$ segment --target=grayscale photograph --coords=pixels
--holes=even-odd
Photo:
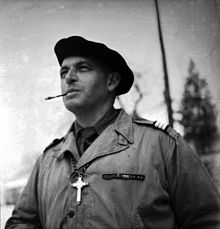
[[[220,0],[0,0],[0,138],[1,144],[0,157],[0,228],[5,229],[179,229],[220,229],[220,31]]]

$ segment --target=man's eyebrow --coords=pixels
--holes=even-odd
[[[69,69],[71,66],[77,67],[82,65],[85,64],[91,65],[92,64],[87,61],[87,60],[84,60],[80,61],[70,65],[69,67],[69,65],[65,65],[60,68],[60,71],[63,70]]]
[[[87,60],[82,60],[84,61],[80,61],[76,63],[75,64],[76,67],[82,65],[82,64],[86,64],[91,65]]]
[[[60,71],[63,70],[70,68],[69,67],[65,65],[63,66],[61,66]]]

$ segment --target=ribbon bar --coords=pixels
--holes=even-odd
[[[117,179],[132,180],[139,180],[143,181],[145,179],[145,175],[137,174],[129,174],[119,173],[116,173],[112,174],[104,174],[103,173],[102,178],[106,180]]]

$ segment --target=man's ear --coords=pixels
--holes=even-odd
[[[121,76],[119,72],[110,72],[108,76],[107,87],[109,91],[114,91],[118,86],[121,80]]]

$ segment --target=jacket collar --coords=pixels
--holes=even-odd
[[[129,143],[132,144],[133,142],[133,129],[132,118],[122,109],[120,113],[115,122],[107,127],[102,133],[84,153],[79,159],[79,157],[77,148],[76,144],[76,140],[73,133],[69,130],[64,139],[59,151],[57,151],[56,156],[58,159],[62,159],[65,153],[69,150],[78,162],[77,168],[81,166],[89,161],[93,160],[98,157],[104,156],[110,154],[123,150],[125,148],[127,148]]]
[[[58,149],[56,155],[54,156],[58,158],[56,159],[62,159],[66,152],[70,152],[77,161],[79,158],[78,150],[76,144],[76,140],[74,135],[72,131],[71,130],[70,128],[69,131],[67,133],[64,137],[63,142]]]
[[[133,137],[133,127],[132,118],[122,109],[115,123],[114,124],[114,131],[119,134],[119,144],[123,143],[121,142],[122,138],[121,137],[123,137],[123,139],[125,139],[130,143],[132,144],[134,140]],[[124,140],[122,141],[124,142]]]

